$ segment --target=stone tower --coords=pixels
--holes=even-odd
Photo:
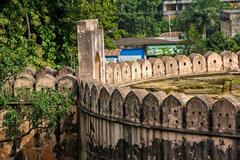
[[[80,79],[83,78],[89,78],[94,79],[103,83],[105,83],[105,68],[104,57],[105,59],[104,50],[104,38],[103,29],[98,28],[98,20],[96,19],[92,19],[90,20],[83,20],[78,22],[77,24],[78,44],[78,53],[79,71],[79,75]]]

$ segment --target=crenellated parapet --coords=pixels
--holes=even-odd
[[[234,96],[227,96],[217,100],[212,98],[208,95],[190,96],[183,93],[172,93],[168,95],[164,91],[152,92],[142,89],[133,89],[126,87],[119,88],[118,86],[111,86],[85,80],[80,80],[80,97],[79,101],[82,108],[88,112],[107,119],[109,118],[116,121],[165,129],[172,129],[189,132],[196,132],[220,134],[230,134],[232,135],[238,133],[240,124],[239,120],[240,116],[240,102]]]
[[[49,88],[55,89],[61,92],[72,92],[76,99],[78,96],[78,81],[76,77],[75,76],[75,71],[72,69],[68,67],[64,67],[57,71],[49,67],[45,67],[37,71],[31,68],[27,67],[15,78],[12,78],[7,81],[6,80],[5,87],[10,95],[8,96],[23,96],[20,94],[24,94],[20,91],[23,89],[30,90],[34,90],[38,91],[42,89],[51,89]]]
[[[128,61],[124,62],[110,63],[106,64],[106,83],[110,85],[113,84],[121,84],[138,81],[149,79],[153,79],[183,75],[188,75],[209,73],[226,72],[230,72],[239,71],[240,67],[239,64],[239,52],[235,53],[230,51],[224,51],[219,54],[215,52],[208,51],[205,54],[193,53],[188,56],[184,55],[176,55],[175,57],[167,56],[163,56],[159,58],[140,59],[140,60],[130,62]]]

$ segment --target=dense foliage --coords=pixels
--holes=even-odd
[[[192,4],[184,11],[182,15],[178,18],[180,26],[182,31],[188,31],[192,25],[194,25],[199,33],[203,34],[204,37],[206,37],[208,33],[212,33],[220,29],[220,14],[222,9],[226,7],[224,3],[222,1],[218,0],[193,0]]]
[[[141,37],[158,36],[163,32],[168,30],[168,23],[167,21],[163,19],[162,10],[162,1],[160,0],[118,0],[117,2],[118,14],[117,12],[118,18],[118,22],[117,20],[120,29],[125,30],[127,34],[127,36],[134,37]]]
[[[162,6],[163,0],[114,0],[59,0],[53,1],[43,0],[39,1],[33,0],[4,0],[0,2],[0,44],[1,46],[0,53],[5,52],[18,56],[26,58],[26,64],[36,67],[48,66],[57,67],[64,65],[70,66],[75,69],[77,65],[77,46],[76,23],[78,20],[94,18],[98,18],[101,26],[105,29],[105,44],[106,48],[115,48],[113,40],[123,37],[140,37],[159,36],[162,32],[167,32],[169,27],[168,20],[162,16],[163,11]],[[178,19],[172,21],[172,31],[180,31],[189,32],[194,24],[196,32],[203,35],[208,38],[214,33],[219,31],[220,27],[220,10],[226,7],[220,0],[195,0]],[[212,47],[207,48],[211,49]]]
[[[191,26],[189,31],[186,32],[186,36],[184,42],[183,40],[184,48],[184,52],[188,54],[195,53],[204,53],[208,51],[214,51],[218,53],[220,53],[225,50],[236,52],[240,50],[240,45],[239,40],[240,34],[237,34],[235,37],[231,38],[227,37],[221,32],[216,32],[209,35],[209,37],[205,38],[203,37],[201,33],[197,32],[197,28],[196,30],[195,26]]]
[[[105,29],[106,47],[114,47],[111,41],[111,38],[115,38],[122,34],[122,31],[118,29],[117,24],[115,21],[116,17],[116,7],[112,1],[113,0],[97,0],[93,1],[83,0],[68,0],[58,1],[60,0],[53,1],[43,0],[39,1],[25,0],[6,0],[0,2],[0,10],[1,42],[14,41],[18,43],[24,42],[16,47],[22,48],[24,47],[24,53],[28,55],[23,57],[27,58],[27,63],[34,66],[39,67],[47,65],[55,67],[62,65],[70,66],[74,68],[76,65],[77,60],[76,56],[77,50],[76,43],[77,45],[76,32],[76,23],[78,20],[92,18],[98,18],[101,26]],[[4,49],[1,53],[5,51]]]

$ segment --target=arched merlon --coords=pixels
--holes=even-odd
[[[70,75],[75,76],[75,70],[69,67],[65,66],[66,67],[62,67],[59,71],[58,69],[56,77],[59,78],[66,75]]]
[[[43,77],[43,76],[48,74],[49,75],[53,76],[54,78],[56,75],[57,70],[56,72],[56,70],[49,67],[45,67],[41,68],[41,69],[37,71],[36,76],[37,80],[39,77]]]
[[[36,91],[40,91],[42,89],[48,89],[53,88],[51,89],[56,89],[57,79],[54,77],[48,74],[44,75],[39,76],[41,75],[39,75],[36,81]]]
[[[24,94],[23,92],[27,91],[26,90],[30,91],[28,90],[34,90],[35,80],[35,79],[29,76],[24,75],[19,77],[14,81],[14,96],[16,97],[22,95],[20,94]]]
[[[176,59],[173,57],[168,56],[164,56],[162,57],[161,58],[161,59],[163,62],[165,66],[165,72],[166,76],[177,75],[178,75],[179,71],[178,73],[178,65]]]
[[[176,61],[177,59],[178,66],[178,70],[180,75],[184,75],[191,74],[192,72],[192,63],[190,59],[190,58],[185,55],[179,55],[175,56]]]
[[[110,103],[111,117],[113,117],[119,119],[123,119],[124,117],[124,108],[123,108],[126,96],[127,96],[130,91],[130,88],[116,88],[113,92],[110,98]]]
[[[198,53],[193,53],[188,57],[191,59],[192,65],[192,69],[193,73],[203,73],[207,72],[207,66],[205,57]]]
[[[63,93],[66,92],[70,92],[74,98],[75,99],[77,99],[78,93],[78,80],[74,76],[70,74],[65,74],[67,75],[62,75],[58,80],[57,86],[58,90],[59,91]]]
[[[162,111],[163,117],[162,124],[164,127],[171,128],[184,128],[186,124],[185,110],[186,104],[189,99],[190,98],[186,95],[182,93],[174,93],[165,98],[162,105]]]
[[[193,130],[206,131],[211,130],[212,126],[212,122],[211,115],[212,106],[214,103],[214,101],[210,96],[206,95],[199,95],[201,96],[196,96],[190,99],[187,103],[186,108],[186,112],[187,128]]]
[[[239,66],[238,55],[230,51],[223,51],[220,55],[222,56],[223,66],[224,70],[229,71],[235,71],[239,70]]]
[[[143,124],[149,126],[154,126],[168,128],[181,129],[202,132],[212,132],[226,134],[235,134],[240,125],[238,121],[239,107],[239,100],[232,97],[225,97],[215,102],[212,98],[206,95],[202,95],[193,97],[190,97],[182,93],[173,93],[167,96],[164,92],[149,92],[143,89],[139,90],[127,88],[116,88],[96,83],[81,81],[80,84],[85,84],[84,91],[79,91],[84,93],[84,104],[79,107],[83,107],[93,113],[105,117],[110,117],[114,119],[139,124]],[[221,111],[222,117],[219,118]],[[229,128],[229,123],[232,126]],[[222,114],[229,114],[223,116]]]
[[[123,107],[124,111],[124,116],[126,120],[131,122],[140,123],[142,120],[141,108],[143,100],[143,99],[147,94],[148,92],[146,90],[138,89],[140,90],[133,89],[135,90],[131,90],[127,95],[125,99],[125,102]]]
[[[142,75],[141,73],[142,79],[147,79],[153,77],[152,72],[152,66],[150,62],[146,59],[140,59],[136,61],[140,64],[142,72],[141,71]]]
[[[235,71],[239,71],[239,52],[236,54],[230,51],[224,51],[220,54],[213,52],[209,51],[202,55],[198,53],[193,53],[188,56],[184,55],[178,55],[174,57],[169,56],[165,56],[158,58],[141,59],[139,60],[129,62],[129,61],[117,63],[109,63],[106,72],[106,79],[108,79],[107,84],[121,84],[133,82],[142,80],[168,77],[182,75],[186,75],[210,73],[217,73],[225,71],[233,72]],[[129,65],[130,71],[128,68]]]
[[[157,92],[150,93],[146,96],[144,97],[143,102],[142,108],[143,116],[143,123],[146,124],[150,125],[159,126],[161,124],[162,116],[162,111],[161,106],[163,101],[166,97],[166,93],[161,91]]]
[[[239,129],[240,124],[239,122],[239,118],[240,104],[238,100],[234,97],[223,97],[223,98],[217,101],[213,106],[212,112],[213,128],[213,132],[227,133],[236,134]]]
[[[24,68],[24,69],[20,75],[21,76],[29,76],[33,78],[36,76],[36,72],[35,69],[28,67]]]
[[[66,89],[69,91],[71,90],[74,96],[78,96],[78,91],[80,87],[82,89],[79,90],[84,90],[78,85],[78,81],[77,78],[73,75],[74,71],[74,70],[68,67],[64,67],[59,71],[58,72],[59,74],[57,75],[55,70],[49,67],[45,67],[41,69],[36,73],[34,69],[27,67],[14,79],[14,76],[5,82],[4,86],[9,92],[14,91],[14,95],[16,96],[17,95],[16,90],[20,89],[19,88],[36,90],[37,91],[41,90],[43,88],[50,88],[57,89],[60,91],[62,91]],[[64,74],[66,73],[71,73],[69,74]]]
[[[148,59],[149,61],[152,65],[153,77],[163,77],[165,74],[165,68],[164,64],[160,58],[150,58]]]

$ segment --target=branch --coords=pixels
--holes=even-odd
[[[29,19],[27,12],[26,15],[26,19],[27,27],[28,35],[28,39],[31,39],[31,31]]]
[[[19,140],[24,137],[30,134],[32,130],[36,129],[35,128],[31,128],[29,131],[14,139],[14,140],[9,138],[8,139],[0,140],[0,143],[10,142],[16,140]]]

